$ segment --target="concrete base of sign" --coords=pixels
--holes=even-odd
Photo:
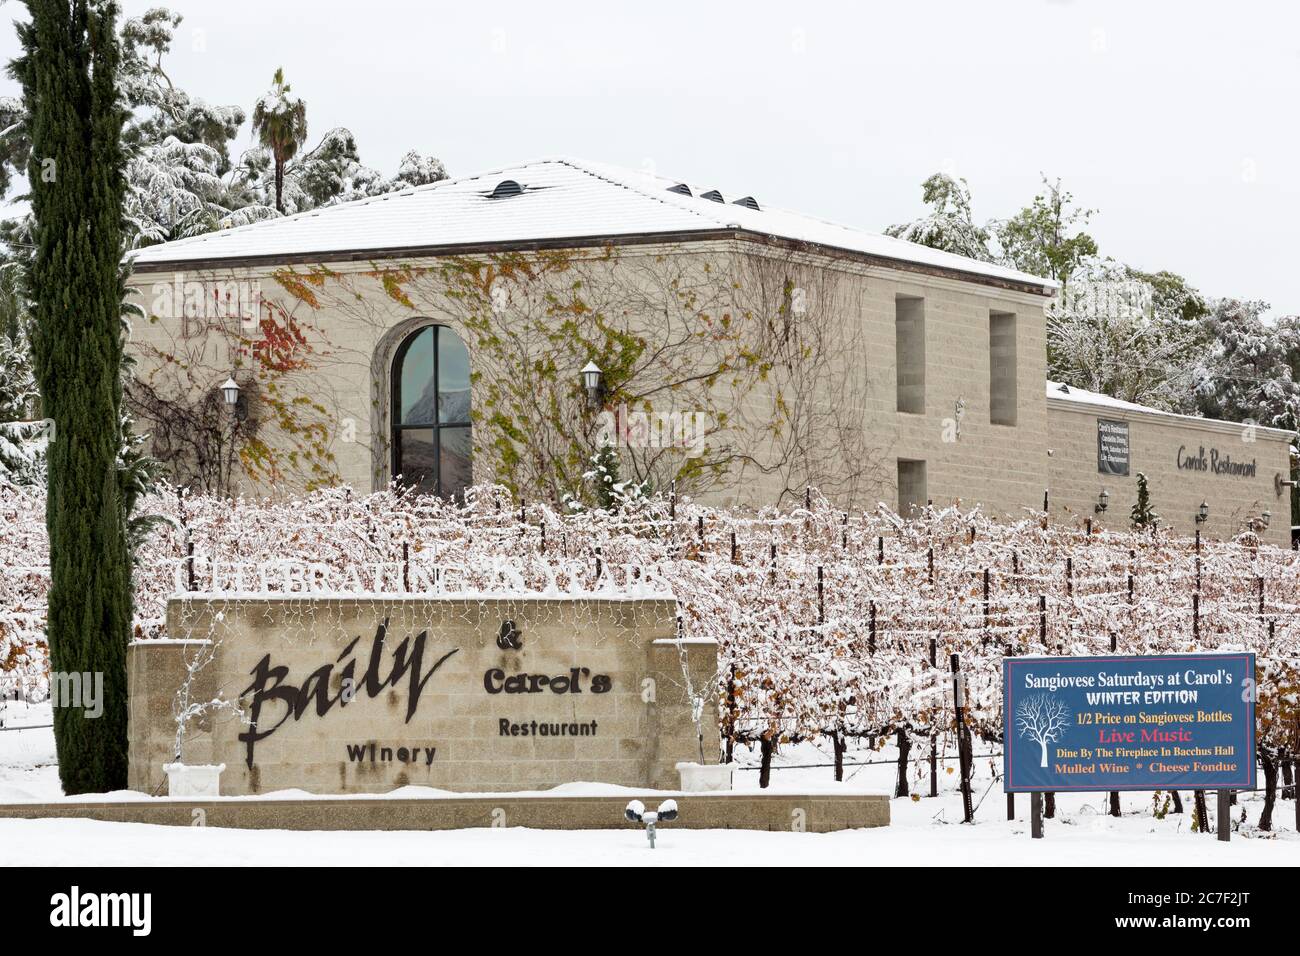
[[[636,798],[652,808],[670,797],[678,802],[679,818],[670,826],[675,829],[731,829],[824,832],[889,825],[890,799],[882,794],[703,793],[685,794],[660,791],[629,791],[608,795],[486,794],[403,798],[311,797],[282,799],[247,797],[207,799],[161,798],[109,802],[69,801],[42,803],[0,804],[0,819],[69,818],[182,826],[203,825],[222,828],[306,830],[441,830],[501,826],[543,829],[617,829],[629,826],[622,816],[627,803]]]

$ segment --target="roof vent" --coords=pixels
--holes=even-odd
[[[724,200],[720,192],[715,189],[702,193],[700,197],[718,203],[723,203]]]
[[[756,211],[761,211],[758,202],[751,196],[747,196],[734,200],[733,199],[733,204],[741,206]]]
[[[502,199],[520,195],[524,191],[522,186],[516,181],[507,179],[500,182],[487,197],[491,199]]]
[[[692,196],[692,193],[688,185],[684,183],[680,183],[668,188],[668,191],[671,192],[687,196]]]

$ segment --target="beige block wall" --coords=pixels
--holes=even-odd
[[[1281,547],[1290,547],[1290,489],[1276,495],[1274,475],[1289,476],[1289,435],[1273,429],[1254,429],[1254,442],[1243,441],[1250,431],[1224,423],[1132,411],[1052,398],[1047,401],[1048,439],[1052,512],[1064,518],[1093,517],[1099,526],[1126,529],[1136,497],[1136,476],[1140,471],[1148,477],[1152,505],[1161,518],[1161,525],[1189,535],[1197,530],[1194,518],[1202,501],[1209,505],[1209,516],[1201,530],[1210,539],[1229,539],[1239,533],[1247,520],[1268,509],[1273,514],[1264,539]],[[1129,422],[1130,464],[1128,477],[1100,474],[1097,465],[1097,419]],[[1257,461],[1255,477],[1241,477],[1179,468],[1177,462],[1180,445],[1189,453],[1216,448],[1236,460]],[[1103,486],[1110,495],[1107,513],[1097,516],[1094,507]]]
[[[243,716],[216,709],[188,730],[183,753],[186,763],[225,763],[222,793],[247,794],[297,788],[317,793],[383,793],[408,784],[458,791],[512,791],[548,788],[575,780],[667,789],[678,788],[677,761],[699,761],[701,747],[686,685],[710,696],[704,716],[704,759],[716,762],[719,750],[716,713],[716,646],[710,643],[675,644],[675,602],[606,600],[304,599],[173,599],[168,608],[168,631],[173,639],[214,642],[214,659],[196,674],[192,698],[238,700]],[[136,642],[129,650],[130,787],[145,792],[166,792],[162,764],[172,758],[176,726],[171,705],[198,644]],[[420,673],[431,675],[409,720],[410,674],[372,696],[365,679],[376,627],[389,620],[378,674],[388,676],[401,641],[410,638],[407,654],[413,656],[418,633],[427,632]],[[268,679],[258,727],[268,731],[290,711],[274,688],[309,688],[298,700],[300,711],[254,745],[251,766],[244,734],[255,703],[252,676],[265,655],[271,668],[288,668]],[[536,693],[488,693],[488,673],[569,675],[572,668],[587,669],[580,679],[581,693],[557,693],[542,683]],[[554,737],[501,731],[501,720],[517,726],[538,724],[595,725],[594,733]],[[521,630],[521,649],[504,651],[496,644],[500,625],[509,618]],[[338,703],[350,660],[356,661],[351,702]],[[408,760],[370,760],[372,743],[377,756],[406,747]],[[595,675],[608,675],[612,688],[605,693],[592,692]],[[314,687],[334,703],[319,715]],[[361,748],[361,760],[349,755],[348,747]],[[450,652],[444,664],[431,672],[433,663]]]
[[[1043,447],[1046,424],[1042,391],[1045,369],[1043,297],[848,261],[800,254],[789,261],[834,272],[839,288],[836,319],[844,324],[834,332],[845,346],[815,399],[860,418],[865,451],[824,445],[815,451],[816,467],[833,479],[838,456],[867,456],[866,480],[848,500],[837,495],[838,504],[870,508],[879,500],[897,508],[897,458],[926,460],[929,497],[938,503],[982,504],[994,514],[1015,514],[1040,502],[1047,475]],[[236,269],[183,275],[210,284],[234,281],[256,284],[267,299],[317,328],[320,341],[311,357],[315,370],[287,375],[284,382],[322,405],[338,423],[326,437],[341,482],[367,492],[387,482],[388,355],[405,331],[418,325],[425,314],[443,321],[435,304],[412,309],[391,299],[375,281],[354,301],[330,307],[324,288],[315,290],[325,305],[316,311],[287,295],[267,270]],[[924,300],[927,375],[924,415],[896,412],[895,301],[900,294]],[[1014,426],[990,424],[989,312],[1016,314],[1017,422]],[[143,376],[154,374],[160,365],[150,351],[199,351],[213,367],[209,388],[216,388],[234,358],[222,358],[223,342],[189,343],[180,335],[181,319],[138,321],[132,338]],[[801,493],[808,479],[796,466],[773,474],[752,466],[739,466],[730,485],[700,496],[714,504],[769,504]],[[791,255],[758,250],[749,242],[719,242],[623,250],[648,262],[655,256],[693,256],[743,272],[735,263],[746,257]],[[733,416],[761,422],[769,415],[773,396],[760,387]],[[147,312],[158,288],[175,284],[173,273],[148,273],[134,278]],[[356,276],[371,268],[369,264],[331,264],[332,272]],[[959,436],[952,442],[958,399],[965,401]],[[777,455],[775,442],[752,449],[760,459]],[[487,480],[476,462],[475,480]],[[266,494],[266,486],[247,489]]]

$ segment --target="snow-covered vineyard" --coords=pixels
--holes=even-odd
[[[715,638],[721,663],[710,705],[718,707],[726,752],[737,744],[756,745],[769,760],[774,744],[820,739],[840,758],[849,742],[954,751],[951,656],[957,654],[966,683],[968,727],[991,744],[1002,740],[1001,662],[1005,655],[1250,651],[1258,662],[1258,745],[1268,785],[1300,749],[1300,560],[1294,552],[1259,545],[1249,532],[1233,542],[1204,542],[1159,532],[1104,532],[1049,524],[1039,514],[1011,524],[952,507],[906,522],[887,509],[845,514],[811,492],[804,507],[741,514],[662,496],[622,511],[561,513],[545,505],[512,500],[502,488],[478,487],[463,506],[435,498],[329,490],[280,505],[164,493],[146,499],[144,510],[162,517],[139,552],[136,638],[162,637],[166,598],[178,590],[238,594],[415,592],[677,597],[683,638]],[[48,574],[42,495],[0,490],[0,667],[39,688],[48,666],[42,629]]]

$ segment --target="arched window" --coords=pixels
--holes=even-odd
[[[468,351],[452,330],[439,326],[427,326],[412,333],[397,348],[392,367],[392,475],[399,476],[402,485],[418,489],[422,493],[450,497],[459,494],[471,483],[470,369]]]

